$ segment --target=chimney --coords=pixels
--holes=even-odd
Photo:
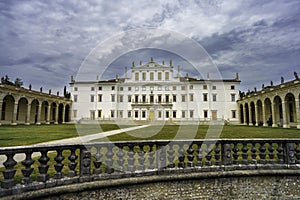
[[[239,80],[239,75],[237,71],[235,79],[238,80]]]

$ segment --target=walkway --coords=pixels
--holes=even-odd
[[[108,136],[115,135],[121,133],[135,130],[144,128],[149,126],[151,125],[141,125],[143,126],[138,126],[127,128],[121,128],[121,129],[104,132],[83,136],[72,138],[65,139],[52,141],[48,142],[40,143],[33,145],[29,145],[32,146],[42,146],[46,145],[65,144],[75,144],[86,143],[93,140],[103,138]],[[18,162],[19,162],[25,159],[25,154],[18,154],[14,156],[14,160]],[[3,163],[5,162],[6,158],[4,155],[0,155],[0,167],[3,167]],[[40,156],[40,153],[36,152],[32,154],[33,159],[35,157],[36,157]]]

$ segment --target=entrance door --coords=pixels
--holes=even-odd
[[[217,111],[212,111],[212,120],[217,120]]]
[[[151,121],[154,120],[154,111],[150,111],[149,116],[149,118]]]

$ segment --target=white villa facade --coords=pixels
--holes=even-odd
[[[72,79],[70,84],[73,103],[72,106],[72,119],[77,121],[82,119],[97,120],[120,120],[161,121],[196,121],[200,122],[221,121],[228,120],[232,123],[239,123],[238,117],[239,115],[237,102],[238,98],[240,81],[237,73],[235,78],[223,80],[197,79],[186,76],[182,77],[179,72],[173,71],[172,61],[167,65],[155,63],[152,58],[150,62],[146,64],[137,66],[132,65],[131,70],[126,72],[123,78],[118,78],[110,80],[100,80],[81,82]]]

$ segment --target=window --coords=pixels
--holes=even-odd
[[[146,101],[146,95],[142,95],[142,102],[145,103]]]
[[[158,80],[161,80],[162,78],[162,73],[160,72],[158,72]]]
[[[176,95],[173,95],[173,102],[176,102]]]
[[[193,98],[193,94],[188,95],[190,96],[190,100],[192,103],[194,99]]]
[[[165,99],[166,103],[169,103],[169,95],[165,95]]]
[[[190,118],[193,118],[194,112],[193,110],[190,110]]]
[[[158,118],[162,118],[162,112],[160,111],[158,111]]]
[[[98,110],[98,118],[101,118],[102,116],[102,110]]]
[[[160,95],[158,95],[158,103],[161,103],[162,99],[162,96]]]
[[[77,110],[73,110],[73,117],[76,118],[77,116]]]
[[[131,118],[131,111],[128,111],[128,118]]]
[[[128,95],[128,102],[131,102],[131,95]]]
[[[169,72],[165,72],[165,80],[169,80]]]
[[[178,112],[174,111],[173,112],[173,118],[176,118],[176,113]]]
[[[94,95],[91,95],[90,98],[91,102],[94,102]]]
[[[169,118],[169,111],[166,111],[165,114],[166,114],[166,118]]]
[[[212,90],[216,90],[216,86],[212,86]]]
[[[138,118],[139,114],[138,115],[138,111],[135,111],[135,118]]]
[[[100,93],[98,96],[98,102],[102,102],[102,95]]]
[[[191,90],[193,90],[193,85],[190,85],[189,88]]]
[[[142,118],[146,118],[146,111],[142,111]]]
[[[119,87],[121,88],[118,90],[123,91],[123,87]]]
[[[231,85],[231,90],[234,90],[235,89],[235,85]]]
[[[122,118],[123,118],[123,111],[121,109],[119,112],[119,117]]]
[[[236,110],[232,110],[232,118],[236,118]]]
[[[207,90],[207,85],[203,85],[203,90]]]
[[[204,102],[208,101],[208,95],[209,94],[205,93],[203,95],[203,101],[206,101]]]
[[[173,90],[176,90],[176,86],[173,86]]]
[[[95,91],[95,88],[93,87],[91,87],[91,91]]]
[[[153,81],[154,79],[154,72],[150,72],[150,80]]]
[[[111,101],[114,102],[115,102],[115,95],[113,93],[111,96]]]
[[[93,120],[95,119],[95,111],[90,111],[90,119]]]
[[[111,118],[114,118],[114,110],[111,110]]]
[[[113,87],[110,89],[115,90],[115,86],[111,86]]]
[[[119,102],[123,102],[123,95],[120,95],[119,98]]]
[[[135,95],[135,103],[138,103],[138,95]]]
[[[99,86],[98,89],[99,90],[101,91],[102,90],[102,86]]]
[[[185,95],[182,95],[182,102],[185,102]]]
[[[131,87],[128,87],[128,91],[131,91]]]
[[[235,94],[231,94],[231,101],[234,102],[235,102]]]
[[[74,91],[78,91],[78,87],[74,87]]]
[[[143,72],[142,75],[142,80],[145,81],[146,79],[146,72]]]
[[[212,99],[214,102],[217,101],[217,96],[218,95],[214,94],[212,95]]]
[[[139,73],[137,71],[135,74],[135,81],[139,81]]]
[[[206,110],[204,110],[204,118],[207,118],[208,116],[208,111]]]
[[[186,86],[181,86],[181,90],[186,90]]]
[[[150,95],[150,103],[153,103],[154,101],[154,95]]]
[[[186,117],[185,112],[186,111],[182,111],[182,118],[185,118]]]
[[[77,102],[78,100],[78,95],[74,95],[74,102]]]

